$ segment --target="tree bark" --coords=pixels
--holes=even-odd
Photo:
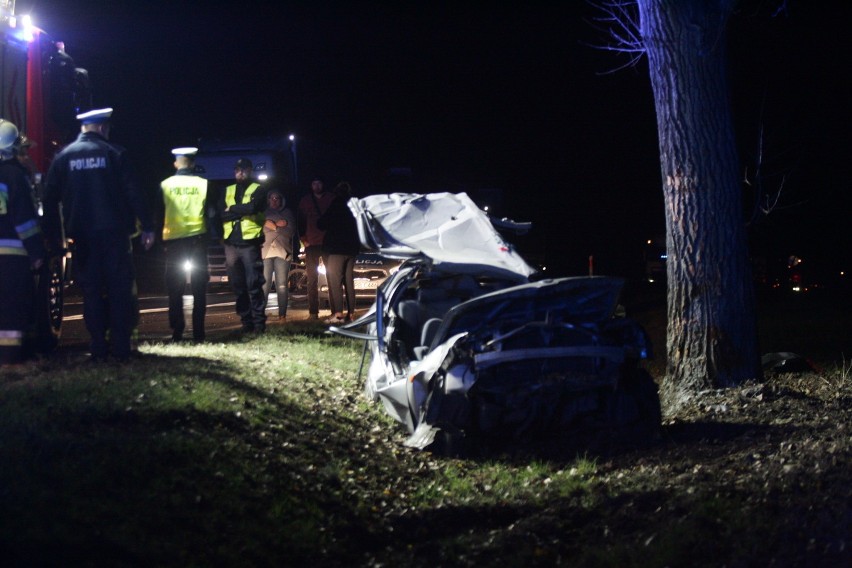
[[[725,0],[638,0],[641,30],[649,62],[649,71],[656,107],[667,232],[668,323],[667,334],[667,375],[662,389],[667,403],[673,404],[702,390],[731,386],[760,376],[753,292],[742,206],[739,171],[726,76],[725,29],[733,1]]]

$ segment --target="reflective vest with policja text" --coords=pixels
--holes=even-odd
[[[205,233],[205,205],[207,194],[208,181],[198,176],[188,175],[175,175],[168,178],[161,183],[165,208],[165,214],[163,230],[163,240],[166,241],[198,235]]]
[[[241,218],[240,225],[243,239],[249,240],[261,237],[264,220],[264,215],[262,212],[255,215],[248,215]],[[225,196],[225,206],[229,207],[236,204],[236,184],[227,186]],[[253,183],[247,187],[242,200],[242,204],[249,203],[253,194],[261,185]],[[234,222],[223,222],[224,239],[228,238],[232,232]]]

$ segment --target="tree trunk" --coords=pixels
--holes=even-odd
[[[674,404],[702,390],[729,386],[760,377],[753,294],[741,200],[739,169],[732,123],[725,64],[725,29],[732,2],[728,0],[638,0],[641,30],[649,61],[649,70],[656,106],[667,231],[668,324],[667,333],[667,373],[663,390],[667,403]]]

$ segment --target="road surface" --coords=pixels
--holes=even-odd
[[[140,294],[139,301],[140,320],[139,327],[139,341],[165,341],[171,339],[171,331],[168,324],[168,301],[166,296],[157,294]],[[208,292],[205,331],[208,338],[215,337],[219,332],[224,333],[241,328],[241,323],[235,312],[233,292],[223,287]],[[66,297],[60,346],[75,347],[88,345],[88,337],[83,320],[83,313],[82,299],[78,292],[70,290]],[[306,320],[308,316],[306,300],[305,296],[291,296],[287,316],[289,322]],[[184,307],[187,326],[183,337],[192,338],[192,296],[184,295]],[[271,293],[267,309],[268,325],[278,325],[277,296]],[[320,310],[320,318],[327,317],[331,313],[327,310]]]

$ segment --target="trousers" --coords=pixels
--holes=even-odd
[[[355,255],[329,254],[326,266],[331,312],[335,314],[346,312],[350,315],[356,310],[356,300],[354,282],[354,273]],[[345,290],[345,302],[343,295]]]
[[[313,245],[305,247],[305,258],[307,282],[307,293],[309,314],[316,316],[319,312],[318,268],[321,259],[325,265],[327,258],[321,245]]]
[[[193,298],[192,318],[193,338],[197,340],[203,340],[205,336],[206,299],[207,285],[209,280],[207,255],[208,239],[206,234],[167,241],[165,243],[166,260],[165,267],[165,279],[169,302],[169,323],[174,335],[179,337],[185,330],[185,319],[183,307],[183,299],[188,277]]]
[[[263,259],[264,273],[264,297],[268,299],[269,292],[274,282],[277,297],[278,307],[278,316],[286,316],[289,297],[289,286],[288,282],[291,260],[280,257],[269,257]]]
[[[23,357],[23,343],[27,329],[30,325],[35,294],[35,282],[30,267],[29,257],[22,255],[0,255],[0,299],[0,364],[12,364],[20,362]]]
[[[229,280],[236,297],[236,312],[240,318],[244,329],[249,330],[264,331],[266,322],[266,317],[265,313],[266,301],[263,290],[264,279],[260,244],[234,245],[225,242],[224,247],[226,264]]]
[[[131,335],[138,313],[138,304],[134,295],[135,277],[130,236],[111,233],[93,233],[75,238],[75,256],[78,280],[82,289],[84,320],[90,339],[90,349],[93,357],[105,357],[111,351],[112,355],[120,359],[129,357],[131,349]]]

